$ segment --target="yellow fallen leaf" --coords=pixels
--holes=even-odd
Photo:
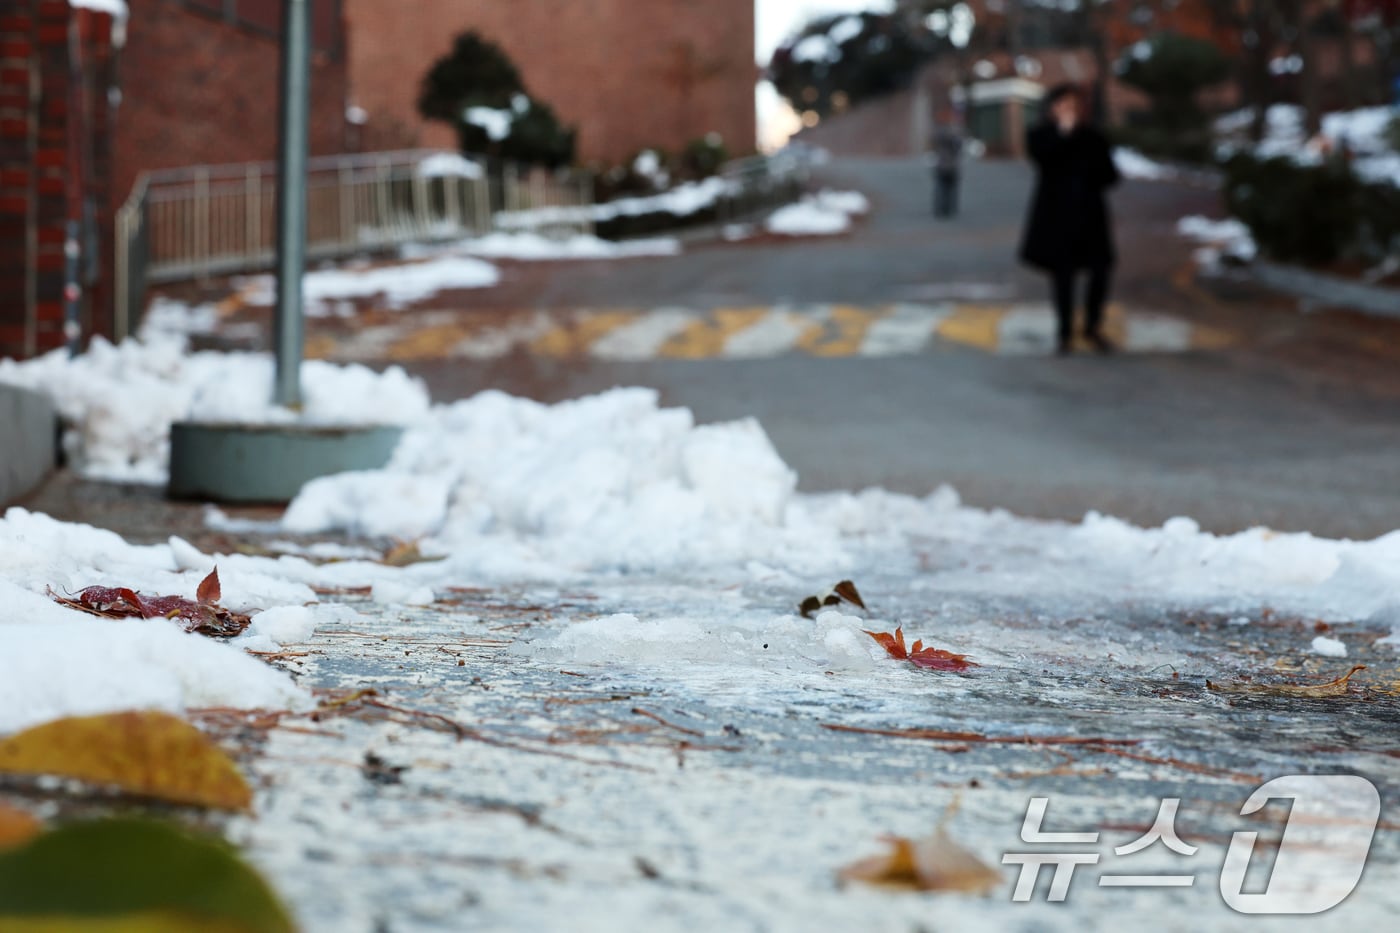
[[[952,838],[940,827],[931,836],[918,840],[895,836],[885,837],[891,848],[890,853],[865,859],[848,866],[839,873],[842,879],[920,891],[948,891],[976,894],[985,894],[1003,885],[1002,875]]]
[[[65,718],[47,723],[0,740],[0,774],[29,775],[52,775],[79,780],[169,802],[229,810],[246,810],[251,804],[251,791],[231,759],[198,729],[171,714],[148,711]]]
[[[74,916],[30,917],[0,917],[0,928],[9,933],[259,933],[261,932],[238,922],[170,911],[152,911],[109,917]]]
[[[1317,685],[1273,684],[1240,683],[1220,684],[1207,680],[1206,685],[1209,690],[1224,693],[1301,698],[1322,698],[1344,696],[1349,692],[1349,681],[1354,674],[1367,668],[1363,665],[1356,665],[1346,674],[1334,680]]]
[[[0,804],[0,851],[26,842],[39,833],[41,826],[40,821],[25,811]]]

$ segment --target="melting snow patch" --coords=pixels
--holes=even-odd
[[[778,209],[766,220],[766,229],[773,234],[792,236],[812,236],[840,234],[850,229],[853,216],[869,212],[869,202],[862,193],[850,191],[841,192],[824,190],[814,195],[808,195],[798,202]]]
[[[1318,635],[1311,643],[1311,650],[1315,653],[1327,657],[1343,658],[1347,656],[1347,650],[1345,645],[1341,640]]]

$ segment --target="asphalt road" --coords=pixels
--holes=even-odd
[[[919,495],[950,482],[971,503],[1035,516],[1076,519],[1092,508],[1151,524],[1182,513],[1221,533],[1258,525],[1344,537],[1372,537],[1400,527],[1400,492],[1395,481],[1400,445],[1394,406],[1400,388],[1399,331],[1393,325],[1340,315],[1303,316],[1288,303],[1227,282],[1196,282],[1188,244],[1173,233],[1178,216],[1217,211],[1215,192],[1187,185],[1129,182],[1114,195],[1121,256],[1116,297],[1132,313],[1157,310],[1229,329],[1238,338],[1228,350],[1064,358],[1005,356],[939,343],[918,356],[879,359],[784,356],[763,360],[556,360],[517,353],[494,361],[422,360],[408,364],[442,400],[492,387],[549,401],[619,385],[652,385],[668,404],[689,406],[703,422],[755,415],[810,491],[882,486]],[[432,306],[490,315],[496,309],[763,305],[957,300],[1040,301],[1045,283],[1015,263],[1014,252],[1031,176],[1023,165],[1005,162],[975,163],[966,174],[963,215],[951,222],[935,221],[928,212],[928,179],[917,161],[870,160],[833,163],[822,181],[867,192],[875,210],[852,236],[823,240],[694,243],[678,257],[630,261],[508,266],[499,288],[439,297]]]

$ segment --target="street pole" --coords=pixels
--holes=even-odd
[[[310,13],[308,0],[284,0],[281,54],[277,204],[277,305],[274,328],[276,357],[274,403],[291,408],[302,404],[300,368],[304,350],[302,281],[305,265],[306,235],[306,181],[308,150]]]

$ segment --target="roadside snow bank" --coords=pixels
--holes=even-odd
[[[822,190],[816,194],[804,196],[800,201],[780,208],[770,215],[765,225],[768,232],[786,236],[808,236],[840,234],[850,229],[853,217],[869,212],[869,201],[860,192]]]
[[[195,550],[175,538],[170,545],[136,546],[107,531],[13,508],[0,521],[0,666],[0,735],[61,716],[143,708],[179,711],[188,707],[215,706],[285,708],[309,704],[309,697],[285,675],[228,644],[184,632],[174,623],[163,619],[103,621],[60,606],[46,596],[47,589],[70,594],[90,585],[131,586],[147,593],[192,597],[204,571],[182,572],[182,556]],[[313,600],[314,594],[307,586],[267,574],[235,572],[224,575],[224,605],[240,610]]]
[[[170,424],[183,419],[247,423],[370,424],[404,424],[423,418],[430,405],[425,385],[396,366],[379,373],[360,365],[339,365],[313,360],[303,363],[304,409],[298,413],[272,404],[273,362],[271,355],[259,353],[188,352],[185,335],[165,329],[150,329],[117,345],[96,337],[85,353],[71,358],[61,349],[27,361],[0,360],[0,380],[48,394],[66,425],[64,445],[72,464],[85,476],[119,482],[164,483],[168,469]],[[168,314],[157,321],[161,328],[171,327]]]
[[[333,268],[307,272],[303,280],[303,293],[309,316],[328,316],[332,304],[358,298],[382,296],[384,308],[399,310],[445,290],[483,288],[497,285],[501,275],[493,265],[476,258],[458,255],[440,255],[415,262],[359,268]],[[266,275],[247,278],[244,298],[250,305],[270,306],[276,301],[275,278]]]
[[[456,553],[480,549],[575,570],[603,568],[635,569],[728,563],[756,554],[830,552],[833,538],[789,513],[797,477],[780,458],[760,426],[753,420],[697,427],[688,409],[660,409],[655,390],[620,389],[550,406],[492,391],[434,410],[431,419],[407,431],[387,468],[327,477],[309,483],[286,511],[283,528],[297,533],[336,530],[409,539],[427,537],[434,553]]]
[[[1177,227],[1178,234],[1194,240],[1203,245],[1193,253],[1197,263],[1208,271],[1218,268],[1223,259],[1248,263],[1257,256],[1257,246],[1247,226],[1237,219],[1231,218],[1216,221],[1197,214],[1179,219]]]
[[[400,251],[408,259],[447,254],[459,254],[522,261],[613,259],[678,255],[682,250],[679,241],[673,237],[649,238],[616,242],[585,234],[577,234],[563,238],[555,238],[528,231],[515,232],[496,232],[445,245],[407,246]]]

